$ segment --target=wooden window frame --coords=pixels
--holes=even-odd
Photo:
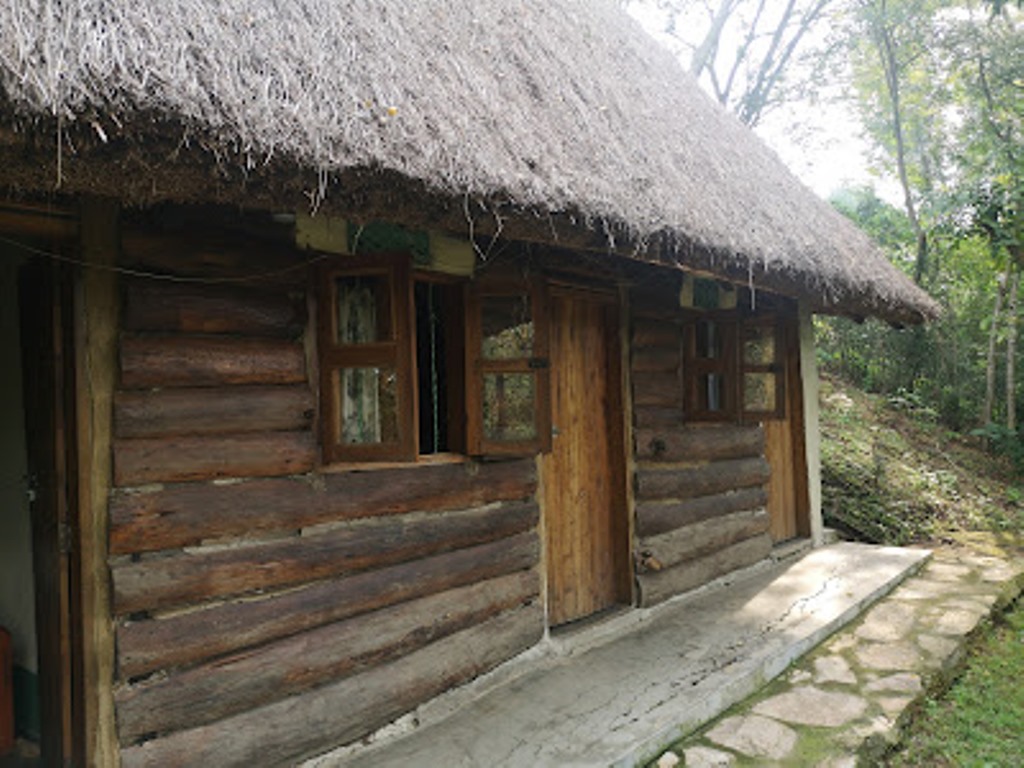
[[[703,312],[688,312],[684,322],[682,339],[683,351],[683,415],[686,422],[726,422],[751,423],[786,418],[786,351],[783,318],[777,314],[746,315],[734,310],[714,310]],[[775,408],[763,411],[748,410],[744,406],[745,397],[744,386],[746,374],[765,373],[776,376]],[[770,326],[774,332],[775,360],[769,364],[749,364],[744,359],[745,329],[752,326]],[[720,358],[711,359],[697,357],[697,324],[709,321],[719,324],[723,337],[723,353]],[[719,411],[711,411],[698,406],[700,399],[699,388],[707,374],[720,374],[725,380],[724,395],[725,403]]]
[[[411,257],[407,252],[335,259],[318,271],[319,300],[317,330],[320,391],[320,419],[323,459],[325,463],[387,461],[414,461],[417,449],[414,356],[413,333],[411,312],[412,302]],[[396,376],[396,418],[397,440],[370,444],[345,444],[341,442],[340,394],[338,390],[336,372],[342,369],[359,367],[392,367]],[[336,280],[350,276],[385,276],[389,282],[391,339],[365,344],[337,344],[337,309]]]
[[[550,451],[551,444],[551,421],[549,339],[547,295],[544,281],[538,275],[527,280],[480,278],[472,285],[467,295],[466,330],[466,365],[467,451],[471,456],[523,456]],[[531,440],[501,441],[486,438],[484,426],[484,376],[494,373],[526,374],[534,376],[535,408],[534,436]],[[524,296],[529,295],[533,325],[533,347],[531,356],[496,360],[486,359],[482,356],[483,306],[488,297]]]
[[[759,315],[740,319],[737,333],[739,362],[738,380],[740,417],[742,422],[755,422],[785,418],[786,410],[786,357],[788,352],[785,346],[785,338],[783,318],[775,314]],[[745,375],[759,373],[775,375],[775,401],[774,408],[762,411],[745,409]],[[745,332],[748,327],[766,327],[772,328],[775,357],[772,363],[765,364],[748,363],[744,358]]]
[[[683,327],[683,383],[684,391],[683,402],[684,416],[687,421],[720,422],[735,421],[739,413],[741,393],[736,383],[739,375],[738,339],[739,331],[736,313],[715,311],[689,315]],[[723,351],[720,357],[712,359],[697,357],[697,329],[700,322],[716,322],[723,333]],[[705,377],[710,374],[723,376],[725,402],[719,411],[711,411],[698,405],[700,398],[699,390]]]

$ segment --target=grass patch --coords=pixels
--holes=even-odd
[[[890,758],[889,765],[898,768],[914,766],[1021,766],[1024,762],[1024,632],[1024,603],[1018,602],[974,652],[963,674],[941,699],[927,699],[920,716],[914,720],[901,751]]]

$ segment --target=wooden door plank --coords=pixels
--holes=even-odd
[[[553,411],[558,435],[544,463],[544,485],[548,562],[548,620],[556,625],[586,616],[629,598],[627,521],[625,513],[624,463],[622,444],[620,376],[616,305],[603,298],[560,292],[552,298]]]
[[[796,323],[789,320],[782,333],[786,370],[786,418],[765,422],[765,455],[771,467],[768,507],[771,523],[770,531],[773,542],[779,543],[810,533],[806,478],[806,458],[804,454],[804,434],[803,405],[799,364],[799,345]]]

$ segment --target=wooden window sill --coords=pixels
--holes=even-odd
[[[391,469],[412,469],[430,466],[465,463],[473,461],[471,457],[463,454],[451,453],[438,453],[420,456],[414,461],[387,461],[365,462],[337,462],[323,465],[318,468],[319,472],[325,474],[352,472],[364,472]]]

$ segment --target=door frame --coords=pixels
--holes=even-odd
[[[556,332],[553,304],[559,298],[577,298],[599,303],[607,313],[607,331],[604,338],[609,366],[606,372],[609,398],[606,410],[607,425],[610,433],[609,446],[614,455],[609,457],[609,464],[616,464],[616,487],[613,493],[613,515],[620,519],[613,522],[613,532],[621,539],[612,543],[618,551],[611,554],[616,567],[615,586],[616,596],[613,603],[588,615],[561,622],[554,627],[572,624],[598,616],[618,605],[631,606],[635,604],[636,591],[632,563],[632,546],[633,528],[629,457],[629,421],[625,410],[629,404],[627,373],[629,362],[625,359],[626,317],[627,304],[623,297],[624,291],[614,287],[590,285],[581,280],[552,277],[548,283],[548,300],[549,332],[553,337]],[[545,555],[543,564],[547,623],[551,626],[549,577],[550,557],[548,550],[548,522],[552,511],[545,509],[543,531]],[[559,384],[558,369],[560,361],[556,358],[553,339],[549,344],[551,365],[551,381],[552,423],[555,424],[554,404],[558,398],[555,388]]]
[[[32,499],[33,578],[36,598],[36,630],[39,664],[40,742],[42,762],[49,766],[84,765],[84,729],[81,717],[82,657],[79,569],[77,483],[77,451],[74,362],[73,277],[68,266],[34,259],[20,267],[19,291],[26,441]]]

